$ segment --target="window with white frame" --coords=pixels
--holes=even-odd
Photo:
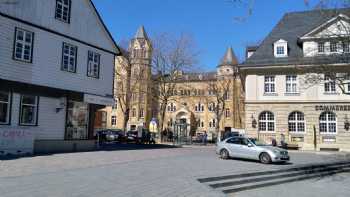
[[[11,97],[9,92],[0,92],[0,124],[9,124],[10,122],[10,111],[11,101]]]
[[[335,134],[337,131],[337,121],[336,114],[332,112],[324,112],[320,115],[319,120],[319,125],[320,133],[331,134]]]
[[[274,115],[273,113],[268,111],[263,111],[259,116],[259,131],[262,131],[271,132],[275,131],[275,120]]]
[[[282,46],[278,46],[276,47],[277,51],[277,55],[284,55],[285,54],[284,47]]]
[[[175,112],[176,110],[176,105],[174,103],[170,103],[167,108],[168,111],[171,112]]]
[[[114,115],[112,116],[111,117],[111,124],[112,126],[116,126],[117,119],[115,115]]]
[[[195,105],[195,111],[198,112],[203,112],[204,110],[204,104],[203,104],[199,102],[199,103]]]
[[[20,116],[20,125],[26,125],[33,126],[37,124],[37,120],[38,114],[37,115],[38,109],[38,98],[37,96],[25,95],[21,95]]]
[[[216,126],[216,119],[212,119],[209,123],[209,127],[211,128],[215,128]]]
[[[224,100],[229,100],[230,98],[230,92],[229,91],[225,91],[223,97]]]
[[[318,45],[318,53],[324,53],[325,51],[325,43],[323,42],[319,42],[317,43]]]
[[[90,77],[99,78],[100,68],[100,54],[97,53],[92,51],[88,51],[88,62],[87,75]]]
[[[286,41],[282,39],[279,40],[274,43],[274,56],[278,58],[279,57],[287,57],[288,55],[288,45],[287,41]]]
[[[275,93],[275,76],[265,76],[264,81],[264,89],[265,93]]]
[[[335,93],[336,91],[336,86],[335,81],[331,79],[332,78],[326,75],[325,77],[324,88],[325,93]]]
[[[208,110],[210,112],[214,112],[216,109],[216,104],[214,102],[210,102],[212,103],[209,103]]]
[[[55,14],[55,18],[61,21],[68,23],[70,23],[71,0],[56,0],[56,7]]]
[[[202,119],[201,121],[200,117],[198,120],[197,118],[197,127],[202,128],[204,127],[204,123]]]
[[[298,91],[298,86],[297,75],[287,75],[286,78],[286,92],[289,93],[297,93]]]
[[[32,62],[34,37],[34,33],[20,28],[16,28],[15,31],[14,53],[13,55],[13,59],[25,62],[30,63]]]
[[[335,41],[331,41],[330,44],[330,52],[332,52],[333,53],[338,51],[338,45],[337,47],[338,43]]]
[[[76,72],[77,56],[77,47],[73,45],[67,43],[63,43],[62,58],[62,70],[69,72]]]
[[[289,115],[288,120],[288,124],[289,132],[292,132],[301,133],[305,132],[305,121],[304,114],[301,112],[293,112]]]

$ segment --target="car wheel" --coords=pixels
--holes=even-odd
[[[220,151],[220,155],[221,159],[225,159],[225,160],[229,158],[229,152],[225,149],[224,149]]]
[[[271,158],[269,154],[267,153],[261,153],[259,158],[261,163],[266,164],[272,163],[271,162]]]

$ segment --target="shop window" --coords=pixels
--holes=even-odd
[[[88,127],[89,111],[88,104],[81,102],[68,101],[67,116],[66,137],[67,140],[83,140],[88,139]],[[103,114],[101,114],[101,126],[103,123]]]
[[[337,131],[337,121],[336,114],[332,112],[324,112],[320,115],[319,120],[319,125],[320,133],[329,134],[335,134]]]
[[[11,98],[11,94],[8,92],[0,92],[0,124],[10,124],[10,114]]]
[[[266,112],[262,112],[259,116],[259,131],[274,132],[275,130],[275,118],[273,113],[272,112],[264,111]]]
[[[304,114],[301,112],[293,112],[289,115],[288,120],[288,124],[289,132],[292,132],[301,133],[305,132],[305,121]]]
[[[30,126],[34,126],[37,125],[38,109],[38,98],[37,96],[25,95],[21,95],[20,114],[20,125]]]

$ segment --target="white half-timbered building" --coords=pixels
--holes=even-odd
[[[107,105],[113,105],[113,85],[115,56],[120,53],[116,44],[100,17],[91,0],[9,0],[0,3],[0,154],[32,152],[33,143],[35,152],[46,152],[84,150],[94,147],[93,134],[93,123],[95,111]]]

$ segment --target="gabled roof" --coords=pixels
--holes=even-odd
[[[136,39],[139,38],[144,39],[148,39],[148,38],[147,34],[144,28],[144,26],[140,26],[136,33],[134,38]]]
[[[121,51],[117,44],[112,35],[103,21],[93,2],[91,1],[93,0],[88,0],[92,6],[95,12],[98,17],[98,19],[101,23],[104,29],[111,40],[115,46],[117,50],[117,55],[121,55]]]
[[[318,26],[309,32],[302,36],[302,38],[306,38],[316,34],[327,28],[336,22],[336,21],[341,20],[349,21],[349,17],[343,14],[340,14],[332,18],[326,22],[324,23],[319,26]]]
[[[226,52],[222,59],[221,60],[219,66],[228,65],[237,65],[238,63],[237,59],[232,49],[232,47],[229,47]]]
[[[301,37],[317,27],[325,23],[334,17],[340,14],[343,14],[350,17],[350,9],[348,8],[346,9],[337,9],[321,10],[317,10],[298,12],[287,13],[272,30],[259,46],[259,47],[255,53],[241,65],[244,69],[244,66],[255,67],[265,66],[301,64],[307,64],[311,63],[314,64],[319,63],[317,59],[320,58],[318,57],[304,57],[302,46],[299,40]],[[280,39],[286,40],[288,43],[288,57],[282,58],[275,58],[273,50],[273,43]],[[329,58],[329,61],[334,60],[333,58]],[[320,57],[324,62],[324,58]]]

